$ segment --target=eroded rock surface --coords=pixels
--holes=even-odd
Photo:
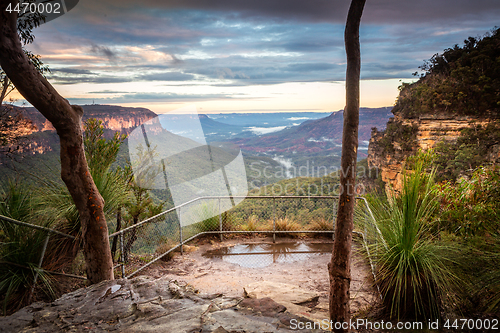
[[[165,279],[157,279],[141,276],[130,280],[122,280],[108,281],[69,293],[51,303],[36,303],[24,308],[11,316],[0,318],[0,332],[7,332],[168,332],[185,333],[206,332],[257,332],[294,332],[290,328],[290,320],[301,321],[308,321],[285,311],[285,307],[270,299],[258,300],[245,300],[240,297],[225,297],[218,295],[199,295],[188,285]],[[316,332],[308,329],[300,332]]]

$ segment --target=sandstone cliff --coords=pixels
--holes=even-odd
[[[155,113],[145,108],[137,108],[106,105],[84,105],[83,108],[84,109],[83,122],[91,118],[95,118],[103,121],[104,127],[114,131],[120,131],[127,134],[131,132],[132,129],[144,122],[156,116]],[[31,119],[38,131],[50,131],[55,132],[55,130],[51,123],[41,114],[36,109],[31,107],[32,108],[25,108],[24,113],[27,118]]]
[[[430,115],[421,115],[418,117],[406,118],[398,114],[389,120],[386,131],[380,131],[374,130],[370,139],[368,153],[368,166],[371,168],[378,168],[382,180],[386,185],[386,191],[391,187],[398,192],[401,186],[403,164],[406,158],[415,153],[420,149],[425,151],[431,148],[435,148],[440,142],[447,142],[452,143],[457,141],[461,134],[461,130],[481,127],[484,128],[495,120],[491,118],[480,118],[471,116],[459,115],[455,115],[448,113],[439,113]],[[492,162],[500,162],[500,145],[496,144],[490,150],[487,159]],[[402,127],[413,129],[408,138],[403,138],[399,133],[393,134],[397,131],[400,131]]]
[[[124,134],[128,134],[136,127],[157,115],[153,112],[145,108],[137,108],[106,105],[83,105],[84,111],[83,122],[91,118],[101,120],[107,132],[114,132],[119,131]],[[28,136],[29,143],[23,147],[23,152],[33,154],[51,151],[57,139],[55,134],[56,132],[51,123],[40,113],[33,107],[19,109],[24,116],[31,121],[32,126],[29,128],[21,128],[18,130],[23,131],[24,135]]]
[[[500,143],[500,61],[500,28],[495,27],[491,32],[480,38],[469,37],[461,47],[457,44],[450,48],[445,49],[443,53],[434,55],[420,67],[422,72],[418,81],[411,83],[404,83],[399,87],[400,93],[392,111],[396,118],[389,121],[385,132],[373,131],[368,154],[368,162],[370,166],[380,168],[382,180],[398,189],[401,181],[401,165],[406,157],[421,149],[435,148],[438,155],[435,161],[438,169],[438,178],[453,181],[469,173],[473,169],[484,164],[496,163],[499,159]]]

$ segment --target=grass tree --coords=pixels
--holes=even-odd
[[[434,183],[434,172],[426,173],[423,167],[424,163],[417,162],[414,170],[404,174],[402,188],[399,194],[394,193],[387,198],[373,197],[369,200],[375,220],[368,220],[366,227],[369,232],[370,253],[376,265],[376,282],[380,288],[385,306],[391,318],[400,319],[427,319],[439,317],[441,304],[443,300],[453,294],[453,287],[458,280],[454,268],[456,261],[457,248],[439,240],[439,228],[436,228],[439,206],[436,192],[433,187]]]
[[[51,277],[38,268],[43,245],[47,235],[45,232],[0,220],[0,293],[3,299],[3,313],[6,314],[7,309],[16,310],[28,303],[31,296],[36,275],[38,275],[37,281],[42,283],[42,290],[53,296]],[[0,186],[0,215],[20,221],[28,222],[50,228],[50,220],[40,219],[34,214],[34,202],[31,189],[14,183],[7,183]],[[58,261],[44,261],[42,268],[50,269],[57,265]]]
[[[111,219],[121,207],[127,204],[131,199],[131,192],[123,172],[120,168],[112,170],[111,166],[116,160],[120,146],[125,139],[124,135],[115,134],[112,139],[104,139],[104,128],[102,122],[90,118],[85,124],[84,140],[86,157],[91,175],[98,190],[104,201],[103,211],[107,220]],[[82,236],[81,217],[70,193],[66,187],[54,182],[48,183],[40,189],[36,198],[40,213],[57,221],[55,228],[64,233],[76,236],[78,241],[74,242],[67,238],[57,237],[58,241],[48,255],[52,254],[65,255],[67,264],[71,263],[81,247]]]

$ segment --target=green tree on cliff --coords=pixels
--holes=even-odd
[[[419,68],[423,71],[419,80],[412,84],[404,83],[400,88],[400,94],[393,110],[394,115],[399,113],[407,117],[413,117],[422,114],[431,114],[443,112],[466,115],[487,116],[500,114],[500,28],[496,28],[482,38],[470,37],[464,41],[464,46],[456,45],[452,48],[448,48],[441,54],[436,54]]]

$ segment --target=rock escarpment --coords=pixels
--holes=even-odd
[[[436,147],[440,142],[455,143],[464,129],[484,128],[497,119],[493,118],[484,118],[462,115],[457,115],[446,113],[437,113],[430,115],[420,115],[419,117],[405,118],[398,114],[389,120],[386,131],[380,131],[374,130],[370,139],[368,154],[368,164],[370,168],[378,168],[381,179],[386,185],[386,191],[391,187],[398,192],[401,187],[402,173],[403,164],[406,158],[420,150],[424,151]],[[495,144],[489,152],[488,160],[492,162],[497,162],[500,158],[500,146]],[[406,132],[402,132],[400,128],[411,128]],[[403,135],[400,133],[406,133],[407,137]]]
[[[104,128],[110,132],[120,131],[123,135],[131,133],[133,129],[152,118],[156,117],[155,113],[148,109],[107,105],[83,105],[84,113],[82,120],[84,122],[89,119],[94,118],[103,122]],[[21,132],[29,142],[22,147],[22,152],[32,154],[41,154],[48,151],[52,151],[54,146],[58,145],[58,139],[55,129],[49,121],[33,107],[24,108],[14,107],[23,117],[29,121],[30,126],[20,125],[17,130]]]

